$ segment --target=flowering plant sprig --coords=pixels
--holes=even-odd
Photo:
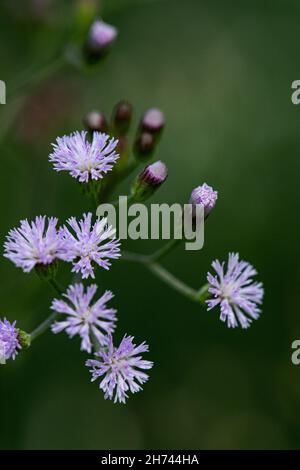
[[[22,220],[19,227],[9,231],[4,246],[4,256],[26,273],[35,270],[39,276],[53,287],[57,295],[50,306],[52,313],[29,334],[16,328],[16,322],[11,323],[6,319],[0,321],[0,363],[15,358],[20,351],[49,329],[55,334],[64,332],[71,338],[79,336],[82,351],[95,356],[85,361],[94,382],[99,379],[99,387],[103,392],[105,398],[124,404],[131,393],[139,392],[149,377],[147,371],[153,367],[153,362],[143,358],[142,354],[150,351],[145,341],[136,347],[133,336],[125,334],[119,346],[115,346],[114,338],[117,320],[117,310],[110,305],[114,295],[110,290],[101,290],[96,299],[97,284],[86,285],[74,279],[74,275],[82,279],[96,278],[96,269],[109,270],[114,259],[141,263],[147,269],[178,292],[209,310],[220,307],[220,320],[230,328],[240,327],[246,329],[259,317],[264,292],[262,283],[253,281],[256,271],[248,262],[240,260],[238,253],[229,253],[227,267],[217,259],[212,264],[215,274],[207,273],[207,283],[196,290],[177,278],[161,265],[161,260],[183,241],[175,237],[157,251],[148,256],[123,251],[115,229],[108,222],[107,218],[94,216],[92,212],[87,212],[78,220],[72,216],[63,224],[59,225],[58,218],[39,216],[32,221]],[[152,109],[145,113],[140,122],[132,146],[127,136],[132,116],[132,106],[124,101],[115,106],[110,122],[101,112],[87,116],[85,120],[89,133],[76,131],[69,136],[57,138],[49,159],[56,171],[66,171],[84,188],[94,182],[93,191],[84,192],[98,203],[109,198],[117,185],[143,162],[149,160],[156,149],[165,124],[165,119],[161,111]],[[131,187],[130,202],[146,201],[167,180],[168,170],[163,162],[157,161],[146,166],[135,179]],[[196,220],[197,210],[201,205],[205,222],[212,213],[218,200],[218,192],[205,183],[192,190],[190,198],[192,222]],[[60,288],[57,279],[57,271],[61,263],[69,263],[73,278],[68,288]]]

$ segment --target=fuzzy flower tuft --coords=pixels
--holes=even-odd
[[[20,227],[10,230],[7,236],[7,240],[4,245],[4,256],[13,262],[16,266],[21,268],[25,272],[29,272],[37,265],[48,265],[58,258],[64,259],[64,241],[58,235],[56,227],[58,220],[52,217],[48,218],[48,222],[46,224],[46,216],[37,216],[34,221],[30,222],[27,219],[20,222]]]
[[[4,321],[0,320],[0,363],[5,363],[6,360],[10,359],[14,359],[18,353],[18,349],[21,349],[21,347],[18,336],[19,336],[19,330],[15,328],[16,322],[11,323],[6,319],[4,317]]]
[[[97,285],[90,285],[85,292],[83,284],[70,285],[67,291],[63,296],[68,300],[62,300],[54,299],[52,303],[51,309],[62,314],[66,314],[66,318],[60,321],[56,321],[51,328],[54,334],[65,330],[70,338],[79,335],[81,339],[81,349],[90,353],[92,349],[92,344],[93,338],[97,340],[101,346],[107,345],[108,341],[107,335],[113,333],[115,328],[116,316],[116,310],[112,308],[108,308],[106,304],[113,298],[113,293],[107,290],[95,303],[90,304],[97,290]]]
[[[72,177],[76,178],[81,182],[87,183],[90,180],[95,180],[102,179],[104,174],[112,170],[114,164],[119,157],[115,150],[118,143],[118,139],[110,138],[106,133],[94,132],[91,144],[87,139],[87,131],[78,132],[78,131],[68,136],[58,137],[55,144],[52,144],[54,150],[50,155],[49,159],[53,164],[55,171],[68,171]]]
[[[262,283],[253,282],[252,277],[257,274],[256,270],[247,262],[243,261],[239,261],[239,254],[235,253],[229,253],[227,270],[225,273],[224,262],[220,264],[220,260],[216,260],[211,264],[218,275],[214,276],[208,272],[207,279],[210,286],[208,290],[214,297],[206,301],[209,310],[213,308],[217,305],[220,305],[221,312],[220,319],[227,324],[228,328],[234,328],[240,325],[243,328],[248,328],[253,320],[258,318],[261,311],[258,307],[262,302],[264,292]]]
[[[114,348],[111,335],[110,334],[107,350],[101,350],[95,355],[99,358],[86,361],[86,366],[91,368],[90,371],[92,374],[92,382],[103,376],[104,376],[100,383],[99,387],[104,393],[105,399],[114,399],[114,403],[118,402],[125,403],[128,396],[128,391],[134,393],[142,390],[141,385],[148,380],[148,375],[140,369],[149,369],[153,367],[153,362],[141,359],[140,353],[148,352],[148,345],[143,342],[137,347],[133,342],[134,338],[131,336],[124,336],[119,346]]]
[[[102,53],[106,52],[107,48],[113,44],[116,39],[118,35],[118,29],[111,25],[106,23],[100,19],[96,19],[92,24],[89,31],[86,46],[87,51],[90,55],[95,56],[101,56]]]
[[[191,194],[190,201],[191,204],[202,204],[204,208],[204,215],[206,218],[211,211],[214,207],[216,203],[218,196],[218,192],[216,191],[210,186],[205,183],[195,188],[194,188]]]
[[[81,273],[83,278],[95,277],[93,263],[98,265],[103,268],[108,270],[111,264],[108,259],[116,259],[120,257],[120,242],[115,237],[116,230],[112,226],[108,226],[106,218],[98,219],[92,226],[92,213],[83,214],[83,219],[78,221],[72,216],[67,222],[71,230],[65,225],[60,231],[60,235],[66,246],[67,261],[73,261],[73,267],[72,272]]]

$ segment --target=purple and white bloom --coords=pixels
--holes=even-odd
[[[100,19],[96,19],[92,24],[88,33],[87,46],[90,52],[99,53],[107,49],[116,39],[118,35],[118,31],[116,27],[106,23]]]
[[[66,246],[66,260],[73,262],[73,267],[72,272],[78,273],[81,272],[82,278],[95,277],[93,263],[107,270],[111,266],[110,259],[116,259],[120,257],[120,242],[115,237],[116,230],[107,224],[107,218],[98,219],[92,226],[92,212],[84,215],[82,219],[77,221],[75,217],[68,218],[67,222],[71,230],[66,225],[60,229],[60,235]]]
[[[52,303],[51,309],[61,314],[67,315],[63,320],[54,322],[51,328],[53,333],[60,333],[64,329],[71,339],[76,335],[79,335],[81,339],[81,350],[91,352],[93,338],[97,340],[102,347],[108,343],[108,335],[112,333],[115,329],[116,315],[116,310],[112,308],[107,308],[107,302],[111,300],[114,296],[112,292],[108,290],[95,302],[91,303],[94,296],[97,290],[96,284],[91,285],[85,290],[83,284],[78,284],[70,285],[65,294],[63,294],[66,300],[62,300],[54,299]]]
[[[204,210],[204,214],[205,218],[211,211],[214,207],[216,203],[218,196],[218,192],[216,191],[210,186],[205,183],[195,188],[194,188],[191,194],[190,200],[190,204],[191,204],[195,205],[200,204],[203,206]]]
[[[220,319],[227,324],[228,328],[234,328],[240,325],[243,328],[248,328],[253,320],[258,318],[261,311],[258,307],[262,302],[264,292],[262,283],[254,282],[252,278],[258,272],[247,262],[243,261],[239,261],[239,253],[229,253],[227,271],[225,272],[224,264],[217,260],[213,261],[212,266],[217,273],[216,277],[208,272],[207,279],[210,286],[208,292],[212,294],[213,298],[206,301],[209,310],[213,308],[217,305],[220,305],[221,314]]]
[[[107,172],[111,171],[115,163],[119,157],[115,150],[118,143],[118,139],[110,138],[108,134],[97,132],[93,132],[92,142],[87,141],[87,131],[78,132],[77,131],[68,136],[58,137],[55,144],[52,144],[53,150],[49,157],[50,162],[54,164],[53,166],[56,171],[68,171],[72,177],[76,178],[81,182],[87,182],[90,180],[95,180],[102,179]]]
[[[6,360],[10,359],[14,359],[18,353],[18,349],[22,349],[19,340],[19,330],[15,328],[16,322],[10,323],[5,317],[4,320],[0,320],[0,363],[4,364]]]
[[[120,343],[119,347],[114,347],[111,335],[110,334],[108,346],[105,351],[101,349],[95,354],[98,359],[91,359],[86,362],[86,366],[91,367],[90,371],[92,375],[92,382],[103,376],[101,381],[99,387],[104,393],[105,399],[114,399],[114,403],[118,402],[125,403],[128,396],[128,391],[134,393],[142,390],[141,385],[148,380],[148,376],[143,370],[152,368],[153,362],[147,360],[143,360],[140,354],[149,351],[148,345],[144,342],[138,346],[133,343],[134,337],[125,335]]]
[[[58,235],[56,226],[59,219],[50,217],[46,223],[46,216],[37,216],[34,221],[30,222],[27,219],[20,222],[20,227],[12,229],[8,234],[4,246],[4,256],[12,261],[16,266],[21,268],[25,272],[29,272],[37,265],[50,265],[56,258],[65,259],[64,247],[65,243]]]

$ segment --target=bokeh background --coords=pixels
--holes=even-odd
[[[114,104],[122,98],[130,99],[135,109],[135,126],[144,110],[155,105],[166,113],[167,127],[155,157],[167,162],[170,177],[151,202],[186,202],[193,187],[207,181],[219,191],[218,203],[206,226],[205,248],[199,252],[186,252],[180,248],[164,261],[164,265],[195,288],[201,285],[214,257],[225,259],[229,251],[235,250],[256,266],[266,291],[262,317],[248,331],[228,330],[219,320],[217,311],[208,312],[180,296],[137,265],[115,262],[109,273],[98,273],[97,282],[103,288],[111,288],[116,294],[114,304],[119,310],[117,341],[127,332],[134,335],[137,341],[147,340],[155,366],[143,392],[131,397],[125,407],[105,401],[96,384],[92,384],[77,339],[70,341],[65,334],[54,336],[49,332],[37,340],[30,349],[0,369],[1,426],[0,449],[294,449],[300,446],[300,368],[291,364],[291,342],[300,337],[299,302],[299,202],[300,108],[291,104],[291,82],[300,78],[299,45],[300,4],[297,0],[248,1],[218,0],[113,0],[98,2],[99,15],[119,29],[119,38],[106,61],[88,73],[70,66],[54,71],[53,59],[70,40],[83,1],[1,0],[0,29],[1,79],[7,82],[7,103],[0,108],[0,150],[1,240],[20,219],[40,214],[57,215],[63,222],[69,215],[79,215],[89,208],[75,181],[67,175],[54,173],[48,161],[50,146],[57,136],[81,128],[83,115],[91,109],[100,109],[109,115]],[[18,320],[18,325],[29,331],[48,315],[53,293],[33,274],[24,274],[3,258],[0,266],[1,316]],[[142,241],[127,244],[134,251],[150,252],[162,243]],[[59,279],[65,284],[71,279],[67,272],[62,272]],[[128,182],[120,189],[125,193]]]

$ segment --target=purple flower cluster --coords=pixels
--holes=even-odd
[[[11,323],[6,319],[4,317],[4,321],[0,320],[0,363],[2,363],[9,359],[14,359],[18,353],[18,349],[21,349],[21,347],[18,336],[19,336],[19,331],[15,328],[16,322]]]
[[[58,171],[68,171],[72,177],[77,178],[81,183],[85,183],[91,180],[95,180],[102,179],[104,174],[112,170],[115,163],[119,157],[115,150],[118,143],[118,139],[110,138],[107,134],[94,131],[91,144],[87,139],[87,131],[78,132],[78,131],[68,136],[58,137],[53,145],[53,151],[48,158],[53,164],[54,169]]]
[[[110,265],[109,259],[116,259],[120,257],[120,243],[115,237],[115,231],[112,227],[107,225],[107,219],[103,218],[98,220],[92,226],[92,213],[83,214],[83,219],[78,221],[73,217],[67,221],[74,234],[65,226],[57,230],[57,218],[49,218],[47,226],[45,216],[36,217],[35,221],[30,223],[26,220],[21,221],[20,227],[11,230],[4,245],[5,250],[4,256],[11,260],[16,266],[22,268],[24,272],[29,272],[37,265],[49,265],[56,259],[61,259],[73,263],[73,271],[77,273],[80,272],[83,278],[94,277],[94,272],[93,263],[94,263],[105,269],[109,269]]]
[[[248,328],[253,320],[259,317],[260,311],[259,306],[262,302],[264,292],[262,283],[253,282],[252,277],[257,274],[256,270],[247,262],[243,261],[239,261],[239,254],[230,252],[228,260],[227,271],[225,272],[224,262],[220,264],[220,260],[216,260],[211,264],[218,275],[214,276],[208,272],[207,279],[210,286],[208,292],[212,294],[213,298],[206,301],[208,306],[208,310],[213,309],[216,305],[220,305],[221,314],[220,319],[227,324],[228,328],[234,328],[240,325],[243,328]]]
[[[58,333],[64,330],[71,338],[78,334],[81,339],[81,349],[90,353],[92,349],[92,343],[94,339],[102,346],[106,345],[108,341],[108,334],[112,334],[115,328],[116,316],[116,310],[112,308],[108,308],[106,304],[114,297],[111,291],[106,291],[95,303],[90,304],[97,290],[97,286],[93,284],[89,286],[85,293],[83,284],[76,284],[69,286],[66,294],[63,294],[66,300],[62,300],[54,299],[51,308],[55,311],[66,316],[64,320],[56,321],[52,326],[53,333]]]
[[[148,351],[148,345],[143,343],[137,346],[133,343],[134,337],[125,335],[120,343],[119,347],[114,347],[111,335],[110,334],[107,350],[103,349],[96,353],[97,359],[91,359],[86,362],[86,365],[91,368],[90,371],[92,375],[92,382],[103,376],[104,376],[100,383],[99,388],[103,390],[105,399],[114,399],[114,402],[125,403],[128,396],[128,390],[132,393],[138,392],[143,388],[140,386],[148,380],[148,374],[142,371],[152,368],[153,364],[151,361],[143,360],[140,354]]]

